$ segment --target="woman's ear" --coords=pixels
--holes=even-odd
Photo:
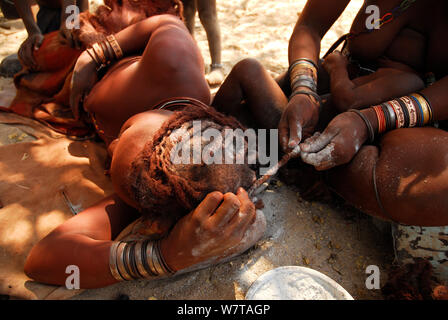
[[[116,146],[119,140],[117,139],[119,138],[117,138],[113,140],[109,145],[107,149],[108,152],[111,157],[112,157]]]

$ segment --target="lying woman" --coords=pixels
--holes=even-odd
[[[63,285],[66,278],[65,270],[69,264],[80,267],[81,288],[103,287],[119,281],[144,278],[149,279],[175,274],[216,263],[249,249],[264,232],[265,222],[261,212],[257,211],[244,188],[250,187],[255,179],[255,172],[246,164],[222,165],[206,165],[201,161],[197,164],[173,164],[169,154],[179,142],[173,135],[180,128],[190,133],[195,120],[201,120],[203,128],[210,127],[222,133],[229,128],[243,128],[235,119],[224,115],[209,106],[211,98],[208,86],[203,74],[203,61],[198,48],[180,19],[171,15],[158,15],[132,25],[83,52],[76,63],[72,82],[71,105],[76,116],[89,118],[108,148],[111,159],[110,175],[116,193],[65,222],[34,246],[26,261],[25,274],[40,282]],[[120,242],[114,240],[120,232],[141,215],[159,225],[161,239],[155,240]],[[276,128],[286,98],[277,87],[259,107],[254,114],[259,127]],[[255,62],[248,60],[236,65],[227,86],[239,85],[237,92],[248,92],[247,101],[262,102],[264,96],[253,93],[251,73],[244,70]],[[227,96],[221,92],[215,103],[233,108]],[[263,69],[257,69],[258,74],[252,76],[269,78],[268,86],[276,85]],[[203,139],[191,135],[187,143],[204,145]],[[236,106],[245,97],[233,98]]]

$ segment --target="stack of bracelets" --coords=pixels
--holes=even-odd
[[[289,100],[293,97],[298,94],[304,94],[308,95],[312,97],[321,105],[321,100],[320,96],[316,93],[317,89],[317,67],[315,63],[311,60],[306,58],[301,58],[292,62],[288,70],[290,80],[291,88],[291,94]]]
[[[347,111],[357,113],[364,121],[368,129],[370,142],[374,142],[375,134],[380,134],[394,129],[403,128],[421,127],[433,122],[433,113],[431,105],[428,99],[421,93],[412,93],[412,94],[371,107],[375,112],[378,122],[378,127],[377,132],[374,132],[372,125],[365,115],[358,110],[352,109]]]
[[[86,49],[87,52],[95,63],[97,67],[97,71],[98,71],[112,63],[114,61],[119,60],[123,57],[123,53],[114,35],[108,35],[104,41],[93,44],[90,48]]]
[[[161,253],[160,245],[160,241],[141,240],[137,241],[124,242],[122,241],[117,242],[113,242],[110,251],[109,265],[111,273],[116,280],[121,281],[126,281],[138,279],[148,279],[157,277],[161,277],[175,273],[166,263]]]

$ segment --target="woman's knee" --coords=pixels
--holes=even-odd
[[[251,81],[253,81],[258,78],[266,72],[266,71],[262,65],[259,61],[253,58],[246,58],[240,61],[233,67],[232,72],[237,74],[240,78],[244,78],[251,79]]]

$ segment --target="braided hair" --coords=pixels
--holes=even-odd
[[[164,211],[163,215],[168,216],[176,220],[196,207],[205,197],[209,193],[215,191],[236,193],[239,187],[247,188],[254,182],[255,172],[246,164],[205,164],[203,160],[195,164],[176,164],[172,162],[172,151],[187,139],[188,144],[200,143],[202,148],[205,142],[203,138],[192,135],[194,121],[201,120],[201,133],[210,128],[217,130],[224,136],[224,129],[245,129],[235,118],[223,115],[211,107],[189,104],[180,111],[175,111],[172,115],[162,126],[145,146],[133,162],[128,178],[128,192],[138,206],[143,216],[160,216],[160,209]],[[176,129],[182,129],[183,134],[180,138]]]

